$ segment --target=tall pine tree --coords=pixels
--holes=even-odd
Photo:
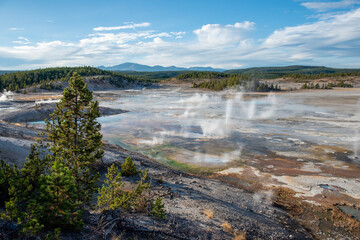
[[[99,177],[94,165],[97,161],[101,159],[104,153],[102,146],[102,136],[100,132],[101,126],[95,119],[100,116],[99,106],[98,102],[93,100],[92,92],[88,90],[83,78],[79,74],[74,73],[69,82],[69,87],[64,90],[62,99],[57,105],[56,109],[50,117],[50,120],[46,120],[48,139],[51,142],[50,149],[53,159],[60,159],[70,170],[76,181],[78,190],[83,194],[81,199],[84,203],[89,202],[96,188],[95,184]]]
[[[71,229],[80,230],[83,225],[82,217],[81,202],[77,201],[79,193],[77,190],[76,182],[69,169],[60,161],[56,159],[50,171],[50,175],[42,175],[40,179],[41,186],[40,189],[39,200],[40,206],[38,206],[38,217],[42,222],[46,223],[47,228],[52,229],[60,228],[61,229]]]
[[[17,222],[21,228],[21,233],[28,235],[28,234],[33,235],[42,230],[44,226],[39,220],[38,216],[39,214],[39,203],[38,199],[40,187],[40,179],[42,175],[44,175],[48,167],[48,162],[46,156],[43,160],[40,156],[41,152],[38,144],[33,144],[29,155],[22,169],[14,168],[16,174],[12,175],[9,180],[9,189],[8,189],[10,200],[5,203],[6,209],[6,213],[8,218]]]

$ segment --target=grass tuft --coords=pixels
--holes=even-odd
[[[210,219],[212,219],[214,215],[214,214],[213,210],[209,209],[204,209],[203,211],[203,215],[204,214]]]
[[[225,221],[220,225],[224,228],[224,229],[226,232],[230,233],[234,230],[233,229],[229,222]]]

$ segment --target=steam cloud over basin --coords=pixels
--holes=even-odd
[[[273,159],[286,158],[289,162],[288,167],[300,171],[319,174],[323,171],[329,160],[334,167],[346,168],[358,166],[354,151],[358,137],[355,133],[355,129],[359,128],[359,119],[355,112],[356,104],[346,107],[340,107],[336,109],[334,104],[304,104],[306,99],[323,94],[318,92],[308,96],[304,93],[273,95],[275,94],[250,96],[237,92],[216,92],[200,93],[168,89],[138,91],[124,91],[116,101],[102,103],[110,107],[128,110],[128,113],[100,118],[103,134],[108,141],[133,150],[139,151],[163,161],[171,160],[206,167],[221,167],[231,164],[248,162],[262,168],[267,168],[274,172],[282,170],[284,164],[279,160],[279,167]],[[312,166],[321,170],[308,172],[305,164],[309,161],[313,162]]]
[[[12,100],[11,96],[14,94],[10,91],[3,90],[5,91],[1,93],[0,91],[0,102],[6,102]]]

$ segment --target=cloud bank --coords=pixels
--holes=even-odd
[[[0,56],[4,59],[16,60],[21,63],[15,66],[6,65],[6,61],[0,61],[0,68],[7,69],[26,69],[55,66],[65,66],[88,65],[96,66],[103,65],[113,65],[125,62],[135,62],[150,65],[175,65],[184,67],[195,66],[209,66],[223,68],[234,68],[254,66],[303,64],[312,65],[325,65],[335,67],[360,67],[360,15],[360,8],[343,13],[337,13],[326,19],[319,19],[311,23],[278,29],[264,39],[256,39],[251,36],[257,25],[249,20],[226,25],[216,24],[206,24],[188,33],[182,32],[161,32],[148,28],[152,25],[146,22],[140,23],[129,23],[121,26],[109,27],[95,27],[93,32],[75,42],[55,41],[33,43],[24,36],[13,41],[14,45],[9,47],[0,47]]]
[[[329,2],[305,2],[301,4],[303,6],[311,10],[315,10],[320,12],[324,12],[330,10],[347,8],[357,4],[360,4],[360,1],[358,0],[341,0],[343,1]]]
[[[96,31],[110,31],[115,30],[130,29],[134,29],[140,27],[149,27],[151,23],[145,22],[141,23],[137,23],[139,24],[134,23],[130,23],[126,25],[121,26],[109,27],[97,27],[92,30]]]

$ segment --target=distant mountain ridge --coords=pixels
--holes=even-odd
[[[135,63],[128,62],[121,64],[107,67],[103,66],[99,66],[98,68],[103,70],[116,71],[130,71],[149,72],[170,71],[212,71],[221,72],[225,71],[225,69],[221,69],[209,67],[195,67],[185,68],[173,66],[166,67],[158,65],[154,66],[149,66]]]
[[[0,75],[4,75],[4,74],[16,72],[16,70],[0,70]]]

